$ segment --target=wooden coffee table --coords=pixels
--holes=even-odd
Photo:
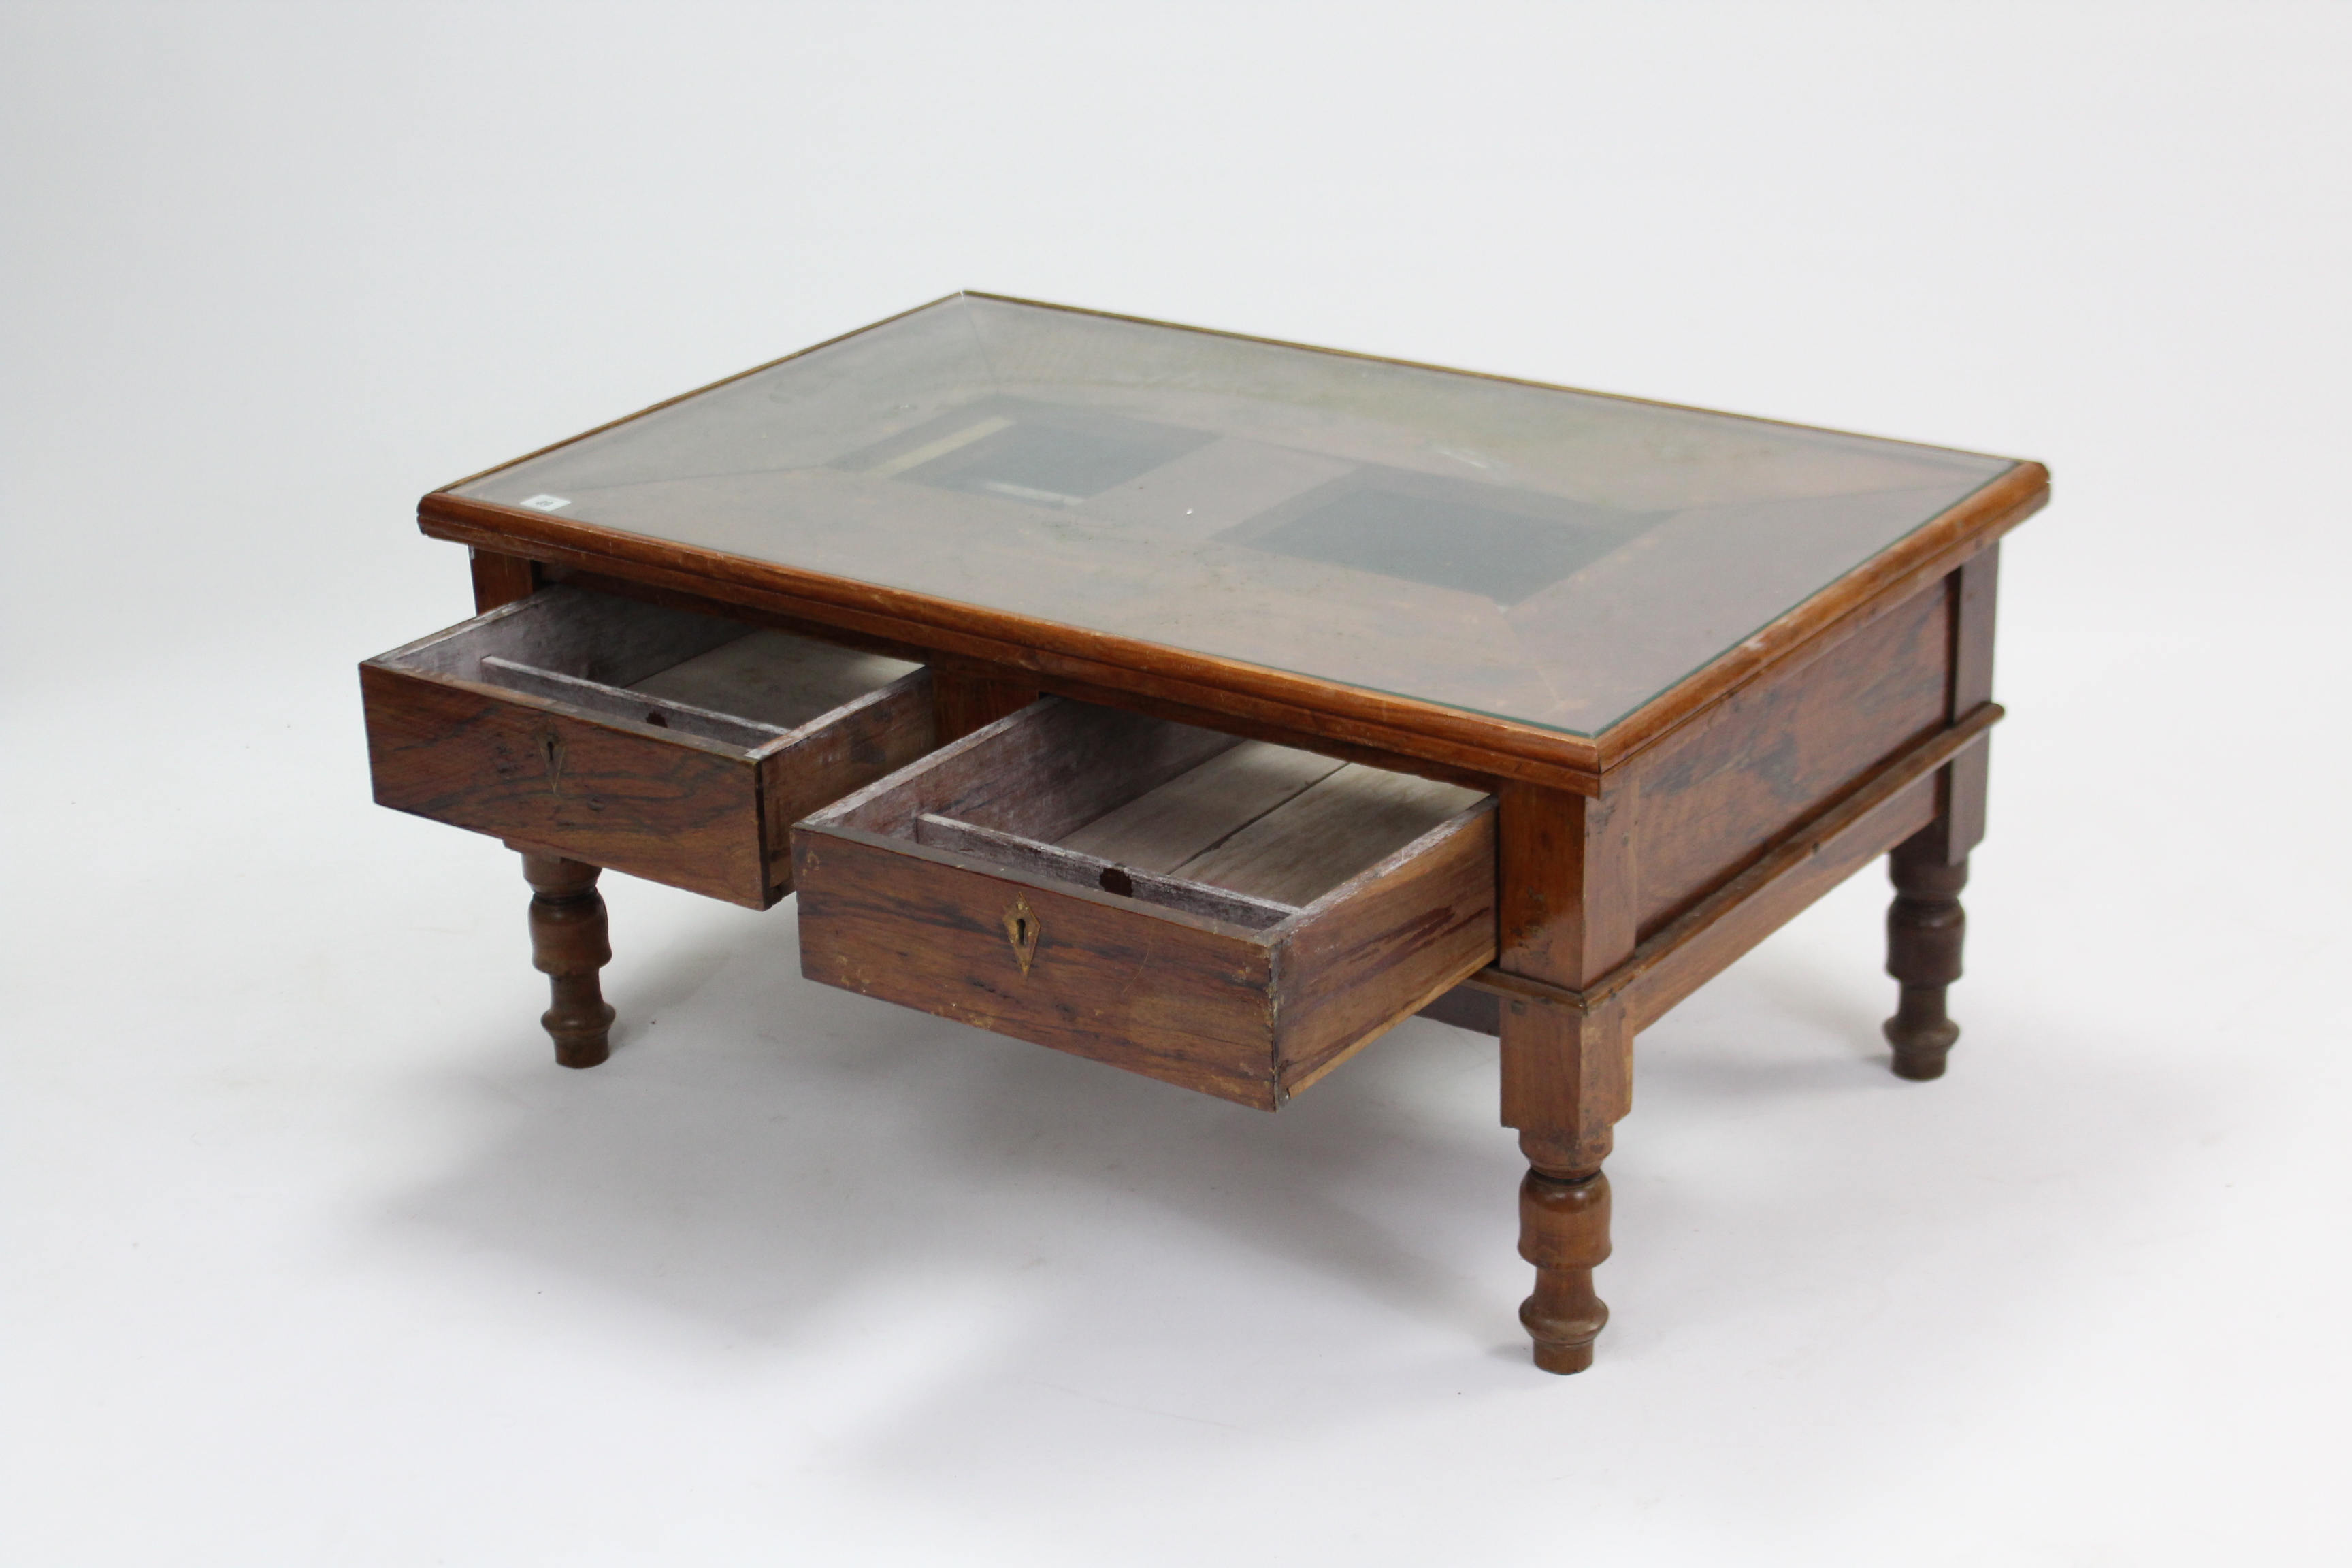
[[[1960,887],[1983,828],[1998,538],[2047,500],[2042,466],[967,293],[948,299],[641,413],[425,497],[424,531],[470,545],[479,616],[362,667],[377,800],[500,838],[523,853],[558,1060],[589,1067],[606,1056],[604,868],[763,909],[795,889],[807,976],[1271,1110],[1415,1012],[1501,1037],[1501,1117],[1527,1155],[1520,1249],[1538,1275],[1521,1316],[1545,1370],[1582,1370],[1606,1317],[1591,1276],[1610,1249],[1606,1155],[1629,1101],[1635,1035],[1842,879],[1891,849],[1894,1070],[1935,1079],[1957,1035],[1944,1000],[1960,968]]]

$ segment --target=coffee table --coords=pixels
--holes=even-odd
[[[764,909],[794,889],[807,976],[1271,1110],[1416,1012],[1500,1037],[1500,1115],[1525,1152],[1520,1249],[1537,1275],[1521,1316],[1545,1370],[1581,1371],[1606,1319],[1591,1274],[1610,1251],[1606,1155],[1630,1101],[1635,1035],[1839,880],[1890,850],[1893,1070],[1935,1079],[1956,1037],[1945,994],[1960,972],[1962,886],[1984,823],[1998,538],[2047,500],[2042,466],[977,294],[960,294],[673,400],[424,497],[423,531],[470,546],[478,616],[362,666],[374,789],[382,804],[498,837],[522,853],[559,1062],[589,1067],[607,1055],[605,868]]]

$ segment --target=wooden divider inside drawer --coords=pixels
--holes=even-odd
[[[365,662],[362,676],[375,795],[379,804],[751,907],[767,908],[791,889],[789,830],[793,821],[923,754],[935,743],[929,675],[920,667],[709,616],[558,585]]]
[[[1116,710],[1049,698],[941,750],[801,823],[793,836],[803,972],[811,978],[1270,1110],[1364,1043],[1491,962],[1496,947],[1494,800],[1465,789]]]

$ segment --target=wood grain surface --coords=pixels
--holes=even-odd
[[[1951,682],[1948,710],[1953,722],[1991,699],[2000,549],[1995,544],[1967,563],[1948,580],[1952,605]],[[1959,754],[1946,769],[1937,819],[1931,826],[1933,852],[1946,865],[1960,864],[1986,835],[1990,742]]]
[[[1306,906],[1366,868],[1486,798],[1457,786],[1348,763],[1268,810],[1244,817],[1226,834],[1176,868],[1187,878],[1261,898]],[[1492,851],[1486,856],[1490,898]]]
[[[1261,933],[1048,879],[982,865],[959,855],[845,826],[804,825],[794,837],[803,972],[808,978],[1122,1068],[1241,1103],[1272,1110],[1281,1100],[1276,1049],[1275,945]],[[1026,969],[1006,929],[1008,913],[1024,906],[1037,933]]]
[[[629,683],[634,692],[719,711],[782,731],[793,731],[917,671],[920,665],[844,647],[770,629],[752,632]]]
[[[1234,746],[1060,837],[1062,845],[1124,865],[1159,872],[1174,872],[1228,840],[1237,831],[1301,795],[1342,767],[1336,760],[1255,741]]]
[[[521,557],[478,548],[469,551],[469,563],[476,612],[480,614],[527,597],[540,586],[538,564]]]
[[[1745,868],[1790,830],[1885,758],[1933,733],[1947,722],[1949,595],[1939,582],[1813,659],[1790,661],[1646,752],[1634,767],[1641,789],[1641,822],[1632,849],[1639,868],[1639,932],[1646,936]]]
[[[1633,851],[1640,804],[1639,784],[1627,780],[1599,798],[1510,782],[1500,790],[1501,968],[1573,990],[1591,984],[1630,956],[1634,947],[1637,879]]]
[[[934,672],[940,740],[958,740],[1015,711],[1036,700],[1040,693],[1035,686],[1017,679],[988,679],[943,668]]]
[[[1280,1009],[1279,1069],[1286,1094],[1304,1089],[1360,1047],[1492,962],[1496,950],[1496,808],[1489,799],[1458,813],[1310,905],[1288,930],[1277,962]]]

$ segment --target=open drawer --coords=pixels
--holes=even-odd
[[[1268,1110],[1493,959],[1496,945],[1494,801],[1469,790],[1117,710],[1046,698],[801,822],[793,834],[803,971],[809,977]]]
[[[365,662],[361,669],[375,799],[383,805],[758,909],[791,890],[789,833],[793,821],[923,754],[935,743],[930,678],[921,667],[710,616],[557,585]]]

